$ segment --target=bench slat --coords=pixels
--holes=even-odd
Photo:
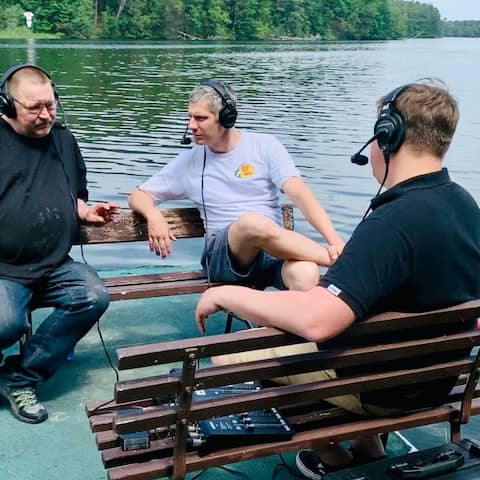
[[[97,244],[123,242],[143,241],[148,240],[148,229],[145,219],[140,215],[127,211],[121,211],[114,222],[105,225],[100,228],[92,226],[82,226],[79,239],[74,244]],[[194,208],[173,208],[160,210],[168,222],[171,231],[178,238],[194,238],[203,237],[205,232],[203,222],[200,216],[198,209]],[[293,207],[291,204],[282,204],[281,208],[284,228],[293,230],[294,226]]]
[[[336,407],[330,406],[327,404],[323,405],[314,405],[302,409],[302,413],[297,412],[298,409],[282,409],[282,413],[297,434],[304,431],[330,426],[343,424],[347,422],[356,422],[361,418]],[[143,450],[136,451],[136,455],[127,455],[119,448],[120,444],[118,437],[111,431],[107,432],[99,432],[96,436],[96,440],[99,450],[102,450],[102,460],[106,468],[109,468],[134,462],[143,462],[148,460],[153,456]],[[173,445],[173,438],[162,438],[163,444],[156,444],[156,452],[157,458],[161,458],[172,455]],[[458,403],[461,398],[462,391],[458,390],[457,392],[450,394],[446,403]],[[476,399],[480,396],[480,391],[476,389],[475,394]],[[421,413],[424,420],[426,411]]]
[[[372,374],[354,377],[333,379],[304,384],[292,385],[262,389],[257,392],[244,394],[235,397],[235,403],[227,402],[223,399],[193,403],[190,413],[190,420],[195,421],[229,414],[275,407],[281,408],[293,404],[302,403],[311,404],[323,399],[346,394],[378,390],[403,385],[456,376],[462,373],[467,373],[471,367],[473,362],[469,359],[436,364],[432,366],[414,369]],[[150,411],[132,416],[128,415],[113,418],[114,431],[120,434],[152,429],[176,423],[176,409],[172,407],[153,407]]]
[[[388,361],[421,356],[428,356],[434,353],[470,349],[480,344],[480,330],[455,334],[445,337],[411,341],[399,342],[371,347],[362,347],[345,350],[335,349],[314,353],[250,362],[242,364],[226,365],[219,367],[198,369],[196,376],[196,386],[201,389],[221,386],[255,380],[264,380],[280,376],[291,375],[319,370],[371,365],[377,363],[381,365]],[[179,394],[182,387],[180,373],[175,375],[171,374],[116,382],[114,396],[117,403],[130,402],[146,398]]]
[[[360,419],[356,421],[332,427],[322,427],[304,432],[299,432],[288,442],[274,442],[221,450],[202,456],[195,453],[189,453],[186,457],[187,472],[237,462],[312,446],[317,442],[322,440],[326,443],[330,441],[343,440],[356,437],[360,434],[372,434],[416,427],[428,424],[450,421],[456,411],[454,406],[447,405],[438,408],[417,412],[400,417],[395,417]],[[109,480],[152,480],[160,477],[172,476],[172,458],[165,458],[108,469],[108,476]],[[480,410],[480,403],[477,408]]]
[[[163,281],[158,284],[153,283],[143,284],[135,284],[124,286],[112,287],[108,288],[111,301],[122,300],[127,300],[143,298],[159,297],[175,295],[202,293],[209,288],[219,285],[218,283],[210,283],[206,279],[184,280],[165,282]]]
[[[353,325],[345,332],[345,336],[366,335],[381,333],[394,332],[411,328],[412,329],[453,322],[474,319],[480,317],[480,300],[473,300],[449,307],[420,313],[414,313],[388,312],[372,316]],[[409,318],[415,319],[415,322],[408,322]]]
[[[139,275],[130,275],[130,274],[119,276],[103,278],[103,282],[107,288],[111,288],[141,284],[141,285],[160,284],[167,282],[181,281],[186,280],[194,280],[199,279],[206,280],[205,273],[201,270],[195,270],[189,271],[170,272],[158,274],[158,273]]]
[[[185,349],[190,348],[199,349],[199,354],[201,358],[228,353],[233,353],[260,348],[270,348],[289,344],[302,343],[306,340],[276,329],[265,328],[231,333],[229,337],[221,335],[213,335],[169,342],[155,343],[117,349],[117,367],[122,370],[178,361],[183,359]],[[376,316],[356,323],[347,330],[349,337],[368,336],[404,329],[457,322],[473,318],[480,317],[480,299],[457,306],[420,314],[391,312]]]
[[[140,241],[144,241],[148,239],[148,231],[145,219],[140,215],[132,213],[129,211],[121,211],[115,221],[99,228],[92,226],[82,226],[80,238],[77,243],[90,244],[122,242]],[[201,219],[199,212],[196,208],[179,208],[177,209],[163,209],[162,213],[168,221],[171,230],[177,238],[191,238],[202,237],[204,233],[203,221]]]

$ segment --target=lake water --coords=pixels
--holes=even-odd
[[[368,205],[377,188],[368,167],[358,167],[350,163],[350,156],[371,136],[376,113],[375,102],[382,95],[399,85],[425,77],[439,77],[447,83],[460,104],[461,118],[455,138],[445,160],[452,177],[467,188],[480,203],[480,117],[478,110],[480,95],[480,39],[421,39],[386,42],[355,42],[167,43],[88,43],[49,41],[0,41],[0,72],[15,63],[33,62],[50,71],[59,91],[69,126],[78,140],[87,163],[91,201],[113,200],[126,209],[128,193],[170,160],[182,147],[179,142],[187,121],[186,109],[189,93],[201,80],[218,78],[231,82],[239,96],[239,117],[237,126],[275,134],[289,150],[305,179],[329,213],[342,236],[347,239]],[[147,252],[145,244],[133,245],[86,247],[85,252],[88,262],[101,269],[120,269],[144,266],[192,264],[198,261],[202,241],[177,241],[174,255],[165,262]],[[319,236],[297,214],[296,229],[320,240]]]

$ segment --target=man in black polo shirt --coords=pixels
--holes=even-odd
[[[86,203],[88,196],[85,165],[76,141],[67,128],[54,122],[58,97],[48,74],[41,68],[23,63],[10,68],[0,79],[0,363],[2,350],[16,343],[28,330],[28,311],[39,306],[53,307],[53,311],[26,341],[19,355],[8,356],[0,369],[0,395],[9,401],[13,413],[19,420],[30,423],[39,423],[47,419],[47,409],[37,401],[35,386],[53,375],[67,355],[105,311],[109,302],[108,292],[92,267],[74,261],[67,255],[77,235],[80,221],[100,225],[110,221],[119,207],[110,203],[102,203],[90,208]]]
[[[312,342],[323,342],[338,335],[356,321],[379,311],[421,311],[441,308],[480,297],[480,209],[469,193],[451,180],[442,162],[456,128],[459,113],[456,102],[439,81],[402,85],[381,99],[378,118],[374,128],[370,153],[373,175],[386,190],[371,201],[371,213],[358,225],[340,257],[321,280],[320,285],[307,292],[260,292],[237,286],[214,287],[203,294],[197,306],[196,317],[200,330],[204,331],[207,318],[218,310],[230,311],[264,326],[279,328],[303,337]],[[417,407],[445,396],[454,383],[450,380],[424,386],[418,386],[375,397],[343,398],[342,407],[358,413],[367,414],[373,410],[365,407],[400,408]],[[302,450],[297,456],[297,465],[304,475],[313,479],[323,479],[326,464],[343,467],[353,459],[350,452],[333,443],[317,452]],[[372,458],[380,457],[384,453],[379,437],[360,438],[352,445],[357,455]],[[351,160],[364,165],[368,159],[357,154]],[[315,372],[317,379],[329,377],[329,372]],[[263,358],[272,354],[262,351]],[[236,361],[232,354],[227,361]]]

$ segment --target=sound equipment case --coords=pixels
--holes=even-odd
[[[480,480],[480,442],[472,439],[464,439],[459,444],[451,443],[400,456],[380,460],[363,465],[349,468],[327,474],[323,480],[392,480],[415,479],[454,480]]]

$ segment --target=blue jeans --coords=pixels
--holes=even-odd
[[[109,293],[93,268],[85,264],[76,262],[69,258],[46,278],[32,286],[26,286],[14,281],[0,278],[0,352],[18,341],[28,330],[28,310],[40,307],[54,307],[53,311],[38,327],[32,336],[27,339],[21,354],[9,356],[0,370],[0,381],[14,387],[22,387],[35,384],[51,377],[63,362],[66,356],[102,315],[109,303]]]

